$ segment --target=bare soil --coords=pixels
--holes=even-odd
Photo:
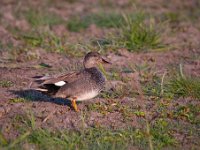
[[[0,1],[0,30],[1,44],[5,45],[12,43],[14,47],[10,50],[4,50],[0,51],[0,79],[1,83],[0,90],[0,130],[7,139],[14,139],[19,136],[19,132],[14,126],[14,121],[18,115],[24,115],[31,112],[35,115],[37,127],[48,128],[53,130],[60,129],[76,129],[99,126],[107,128],[120,129],[131,127],[141,128],[145,125],[140,122],[145,118],[135,115],[132,111],[139,107],[144,111],[148,110],[151,120],[160,115],[155,113],[157,106],[157,102],[147,98],[144,102],[138,94],[134,96],[126,94],[115,98],[103,98],[101,95],[94,99],[78,103],[80,111],[77,113],[71,108],[69,100],[52,98],[30,89],[30,84],[34,81],[33,77],[48,74],[54,74],[74,70],[78,70],[82,64],[82,57],[72,57],[67,54],[48,52],[41,48],[34,48],[28,52],[16,53],[11,50],[15,51],[15,47],[21,46],[23,42],[18,38],[11,29],[14,28],[20,28],[23,32],[27,32],[32,28],[26,19],[20,16],[16,17],[15,12],[22,10],[26,10],[30,4],[37,7],[44,7],[48,10],[60,16],[66,21],[75,14],[81,15],[101,11],[108,7],[105,0],[104,2],[89,0],[70,2],[59,0],[51,4],[39,1],[31,2],[6,0]],[[195,23],[188,21],[181,21],[175,29],[167,26],[163,38],[166,44],[173,46],[169,50],[158,52],[144,52],[134,53],[124,49],[118,49],[115,51],[109,51],[104,55],[112,62],[112,66],[105,66],[106,73],[112,76],[113,71],[119,74],[120,78],[112,78],[108,79],[106,88],[102,93],[116,89],[125,84],[129,84],[137,94],[137,85],[140,79],[138,71],[124,72],[123,69],[133,66],[139,66],[146,65],[149,71],[148,72],[146,80],[150,80],[155,75],[161,78],[165,72],[169,75],[173,69],[179,70],[179,65],[182,64],[185,75],[200,78],[200,19],[200,14]],[[81,41],[89,41],[90,39],[103,37],[107,33],[113,29],[100,28],[95,25],[91,25],[85,30],[75,33],[68,30],[65,25],[60,24],[52,27],[51,31],[60,37],[67,35],[69,42],[75,43]],[[147,8],[146,10],[155,14],[160,14],[166,12],[175,12],[189,8],[196,8],[196,0],[186,1],[179,0],[168,2],[155,0],[155,1],[134,2],[141,8]],[[186,146],[191,148],[196,146],[194,140],[200,141],[194,136],[190,137],[177,131],[173,136],[175,137],[182,147]],[[183,105],[194,104],[200,107],[200,101],[189,98],[179,98],[170,103],[172,111],[175,105]],[[122,10],[131,11],[128,0],[126,1],[121,0],[116,2],[110,1],[112,9],[116,11]],[[129,83],[119,80],[123,78],[131,79]],[[24,98],[23,102],[13,102],[14,99],[20,99]],[[129,114],[125,114],[124,109],[128,109],[132,112]],[[27,59],[28,55],[37,57],[32,59]],[[186,120],[180,120],[185,124],[190,125]],[[9,85],[3,85],[4,81],[9,81]],[[41,67],[41,64],[46,64],[50,67]],[[145,74],[145,69],[140,72]],[[15,57],[13,60],[13,52]],[[195,117],[199,118],[199,114]],[[191,128],[195,127],[191,124]],[[171,119],[176,122],[176,119]]]

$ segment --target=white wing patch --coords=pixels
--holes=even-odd
[[[54,83],[54,85],[62,87],[60,86],[62,86],[66,84],[67,83],[63,81],[59,81],[59,82]]]

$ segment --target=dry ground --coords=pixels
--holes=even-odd
[[[5,149],[104,149],[199,149],[200,143],[200,78],[200,2],[196,0],[178,0],[174,1],[156,0],[149,1],[129,0],[56,0],[33,1],[17,0],[1,0],[0,5],[0,131],[0,148]],[[79,103],[80,112],[75,112],[71,109],[69,101],[62,99],[51,98],[33,90],[29,89],[34,76],[66,72],[80,69],[82,64],[82,58],[88,51],[99,51],[111,61],[112,65],[101,68],[108,80],[105,90],[95,99]],[[150,38],[153,33],[148,31],[143,37],[144,29],[131,33],[134,40],[119,38],[125,32],[124,28],[128,26],[123,20],[123,14],[133,15],[140,13],[146,18],[140,24],[146,29],[149,20],[158,36],[158,43]],[[134,20],[130,25],[136,25],[136,29],[138,20]],[[136,45],[124,45],[130,41]]]

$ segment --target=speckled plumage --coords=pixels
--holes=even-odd
[[[90,99],[98,95],[103,88],[104,88],[105,83],[105,79],[104,75],[96,68],[94,67],[92,68],[87,68],[80,72],[81,76],[81,78],[79,78],[73,82],[71,83],[69,83],[61,87],[55,96],[64,98],[67,97],[76,97],[78,102],[79,101]],[[86,96],[83,95],[88,95],[88,97]],[[94,93],[90,95],[90,93]]]
[[[98,64],[103,62],[106,63],[110,63],[101,57],[99,53],[95,52],[89,52],[85,57],[83,62],[84,68],[84,69],[79,72],[74,72],[57,76],[49,77],[43,77],[39,79],[40,81],[41,79],[42,83],[39,89],[41,91],[45,91],[46,88],[46,93],[49,93],[54,96],[57,97],[65,98],[74,99],[77,101],[81,101],[91,99],[98,95],[100,92],[104,87],[106,80],[104,76],[101,72],[97,67]]]

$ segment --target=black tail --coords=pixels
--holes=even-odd
[[[33,88],[33,89],[41,92],[47,95],[50,95],[51,96],[55,94],[60,88],[59,86],[55,86],[54,84],[43,84],[43,82],[52,77],[46,76],[36,76],[32,78],[36,79],[35,80],[34,79],[35,83],[40,84],[36,87],[38,88]]]
[[[42,85],[35,89],[36,90],[48,95],[53,96],[51,95],[55,95],[60,88],[61,87],[56,86],[53,84],[46,84]]]

